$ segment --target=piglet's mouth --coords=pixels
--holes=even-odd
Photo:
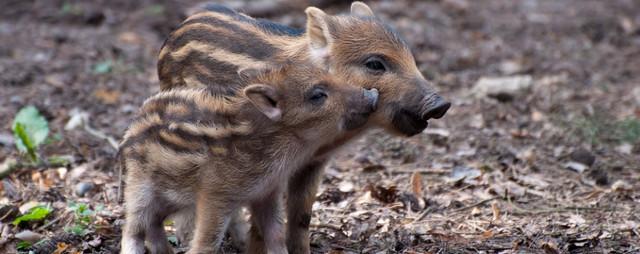
[[[428,125],[428,121],[424,119],[418,114],[414,112],[405,109],[401,109],[398,113],[395,114],[392,121],[394,126],[402,133],[408,136],[412,136],[422,132]]]
[[[444,116],[451,106],[452,104],[440,98],[437,98],[429,104],[427,109],[422,114],[414,111],[403,108],[398,111],[393,117],[393,125],[402,133],[408,136],[412,136],[422,132],[422,131],[428,127],[428,120],[433,119],[439,119]]]

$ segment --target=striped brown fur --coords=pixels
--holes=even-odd
[[[427,120],[442,117],[451,105],[437,94],[431,83],[426,80],[416,65],[412,52],[401,36],[387,24],[375,16],[372,10],[364,3],[354,1],[349,15],[329,15],[314,7],[306,8],[307,22],[305,29],[297,29],[254,18],[218,5],[211,5],[190,17],[168,37],[159,54],[158,71],[162,90],[167,90],[206,86],[220,94],[232,95],[235,87],[244,87],[250,83],[238,78],[243,69],[264,66],[268,68],[290,62],[297,64],[309,63],[329,71],[332,76],[350,84],[366,88],[377,88],[380,92],[379,109],[372,115],[370,124],[358,130],[353,131],[321,149],[314,159],[299,170],[303,172],[290,179],[288,201],[288,237],[289,251],[293,253],[309,253],[308,228],[298,225],[308,225],[318,180],[305,177],[320,177],[323,165],[333,152],[371,127],[380,127],[394,134],[410,136],[420,133],[427,127]]]
[[[205,87],[178,89],[160,92],[145,101],[136,119],[127,131],[120,147],[120,158],[126,174],[125,196],[126,218],[122,243],[122,253],[145,253],[145,237],[148,241],[147,248],[152,253],[171,253],[161,224],[168,216],[185,211],[195,212],[197,224],[189,253],[206,253],[215,252],[225,232],[225,225],[241,205],[249,205],[253,213],[261,212],[260,219],[255,219],[263,231],[264,247],[273,253],[286,253],[285,236],[277,205],[287,180],[293,172],[315,154],[320,147],[340,138],[351,130],[365,124],[377,101],[377,93],[354,86],[340,83],[323,70],[309,65],[292,65],[271,69],[259,69],[244,78],[253,83],[232,95],[220,95]]]

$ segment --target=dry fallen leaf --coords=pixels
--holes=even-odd
[[[129,44],[141,44],[142,40],[142,39],[139,35],[135,33],[130,31],[126,31],[119,34],[118,39],[121,42]]]
[[[384,203],[394,203],[398,196],[397,193],[397,187],[395,186],[383,187],[385,186],[375,186],[369,185],[368,188],[370,190],[371,194],[372,197]]]
[[[480,215],[482,213],[480,209],[477,207],[473,207],[473,209],[471,211],[471,215],[474,216]]]
[[[120,91],[114,90],[110,90],[102,88],[96,90],[93,95],[101,102],[105,104],[115,104],[118,102],[120,95]]]
[[[418,198],[422,198],[422,193],[423,189],[422,182],[422,176],[420,172],[414,172],[411,178],[411,182],[412,190],[413,194]]]
[[[491,205],[491,209],[492,209],[493,216],[492,220],[494,221],[498,221],[500,218],[500,209],[498,207],[497,202],[493,202]]]
[[[57,242],[57,247],[55,251],[51,254],[63,254],[67,250],[69,246],[65,243],[63,242],[59,242],[58,244]]]
[[[541,244],[542,249],[544,250],[546,254],[556,254],[560,253],[560,252],[557,246],[554,242],[553,242],[548,241]]]

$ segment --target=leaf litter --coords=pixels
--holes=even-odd
[[[640,248],[640,206],[640,154],[637,123],[640,112],[638,62],[638,19],[634,18],[640,7],[625,1],[536,1],[532,4],[519,1],[421,1],[370,2],[373,10],[399,30],[411,45],[420,69],[454,105],[443,119],[431,121],[425,132],[410,138],[394,137],[376,129],[337,154],[326,170],[311,220],[311,242],[313,253],[550,253],[637,252]],[[15,170],[0,184],[0,253],[14,252],[16,246],[39,253],[117,253],[123,216],[118,190],[120,185],[113,147],[144,99],[157,90],[156,53],[165,37],[182,19],[188,1],[174,7],[167,3],[112,1],[108,3],[43,3],[37,11],[20,4],[0,11],[0,56],[2,78],[0,117],[12,120],[24,105],[34,105],[40,116],[30,118],[48,120],[49,137],[61,133],[61,140],[49,143],[37,136],[41,156],[65,158],[66,164],[27,164]],[[3,171],[23,162],[14,145],[24,138],[12,135],[13,123],[6,121],[1,131],[0,159]],[[303,9],[280,13],[263,12],[274,20],[301,27],[304,23]],[[28,218],[34,206],[52,209],[46,216],[12,225],[17,218]],[[469,94],[477,84],[489,81],[492,91]],[[347,10],[344,5],[329,3],[324,6],[331,13]],[[43,131],[42,124],[26,123],[26,134],[34,126]],[[25,13],[31,18],[21,23],[16,13]],[[20,238],[42,240],[35,243],[21,242]],[[163,8],[162,15],[144,10]],[[235,250],[225,244],[225,254]]]

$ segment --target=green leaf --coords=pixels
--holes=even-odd
[[[111,72],[112,68],[112,61],[110,60],[106,60],[96,64],[93,69],[93,72],[96,74],[102,74],[106,73]]]
[[[640,139],[640,120],[636,119],[626,119],[619,122],[618,125],[619,130],[620,134],[619,135],[621,140],[628,142],[633,143]]]
[[[16,245],[16,249],[21,251],[25,251],[31,248],[32,244],[30,242],[26,241],[21,241]]]
[[[27,133],[25,126],[21,123],[16,123],[13,129],[14,133],[16,137],[16,145],[18,149],[22,152],[27,152],[32,161],[37,161],[37,155],[35,151],[34,145],[32,140]]]
[[[48,135],[49,131],[48,123],[45,119],[34,106],[28,106],[21,109],[17,114],[13,122],[13,131],[16,138],[16,145],[19,151],[24,152],[28,152],[35,161],[35,152],[40,145],[45,141]]]
[[[45,140],[44,145],[48,145],[53,143],[58,142],[62,140],[62,135],[60,133],[56,133],[52,135],[51,135]]]
[[[53,155],[47,158],[47,163],[51,166],[62,167],[70,165],[70,162],[68,158],[66,157]]]
[[[46,207],[38,206],[31,209],[25,214],[15,219],[12,224],[16,226],[23,222],[36,221],[40,221],[46,218],[52,211],[52,209]]]
[[[83,225],[79,224],[74,224],[73,226],[65,228],[65,231],[76,235],[83,236],[87,234],[88,232],[87,228]]]
[[[178,246],[179,244],[178,240],[176,236],[168,236],[167,239],[169,242],[175,246]]]
[[[161,15],[165,12],[165,8],[163,5],[155,4],[144,9],[144,12],[148,15]]]

